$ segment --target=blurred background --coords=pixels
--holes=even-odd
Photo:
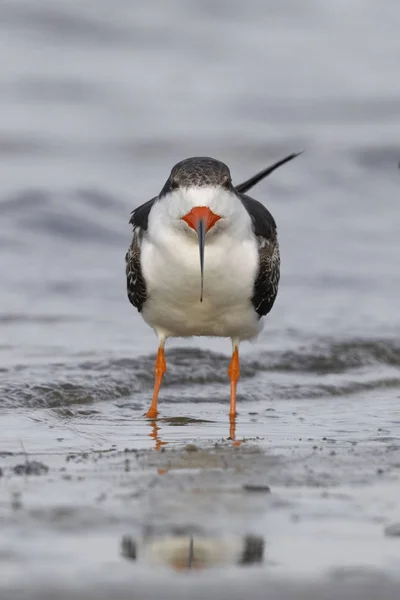
[[[174,163],[191,155],[209,155],[227,162],[237,183],[291,152],[306,152],[255,188],[252,195],[266,204],[278,222],[282,256],[282,278],[278,299],[259,340],[242,348],[249,354],[249,385],[241,387],[244,397],[268,399],[335,394],[399,386],[399,296],[400,76],[400,6],[395,0],[382,3],[372,0],[305,1],[287,0],[178,0],[142,2],[127,0],[5,0],[1,3],[0,162],[0,368],[3,372],[3,408],[59,404],[133,397],[141,411],[150,395],[156,338],[126,299],[124,255],[131,239],[130,211],[159,192]],[[226,396],[224,355],[214,378],[215,358],[207,350],[230,354],[226,340],[171,341],[168,403],[176,395],[189,401],[196,396],[177,348],[191,345],[205,350],[191,358],[201,383],[208,380],[223,412]],[[295,371],[292,384],[280,372]],[[212,392],[202,390],[198,397],[203,400]],[[307,382],[297,385],[308,368]],[[321,382],[321,370],[330,378]]]
[[[383,536],[383,525],[398,519],[400,355],[400,207],[400,5],[398,0],[146,0],[2,0],[0,6],[0,477],[2,483],[0,553],[3,568],[0,587],[14,579],[27,595],[35,580],[42,600],[42,578],[52,575],[60,589],[52,597],[77,598],[64,590],[86,580],[124,582],[130,599],[139,571],[120,556],[119,541],[124,534],[140,535],[142,526],[156,517],[167,527],[179,522],[265,536],[267,587],[271,568],[285,577],[355,564],[399,573],[399,550]],[[251,191],[270,210],[278,223],[282,262],[279,296],[258,340],[243,345],[236,438],[251,440],[233,450],[229,442],[215,448],[228,434],[230,341],[218,339],[169,340],[166,352],[168,369],[160,397],[161,418],[155,425],[142,418],[152,394],[156,337],[127,300],[124,256],[131,240],[130,211],[159,192],[175,162],[192,155],[209,155],[227,163],[237,184],[288,153],[306,151]],[[245,494],[242,483],[272,485],[271,496]],[[153,570],[142,572],[142,590],[157,582]],[[187,441],[201,446],[201,452],[185,452]],[[37,458],[27,478],[27,460]],[[339,486],[340,493],[320,491]],[[139,448],[144,462],[134,461]],[[154,447],[167,453],[145,452]]]

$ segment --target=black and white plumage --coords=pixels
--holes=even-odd
[[[265,316],[271,309],[274,303],[278,289],[280,269],[280,259],[275,220],[263,204],[243,193],[253,186],[283,164],[300,155],[296,153],[291,155],[262,171],[244,183],[237,185],[234,189],[252,219],[253,230],[259,244],[259,259],[260,265],[258,275],[254,285],[254,292],[251,299],[255,309],[260,317]],[[140,312],[146,299],[146,284],[142,274],[140,262],[140,248],[143,236],[147,233],[149,215],[154,203],[174,188],[171,183],[174,173],[173,169],[159,196],[154,197],[137,208],[132,212],[130,222],[133,226],[134,233],[131,245],[126,255],[127,292],[129,300]],[[202,169],[223,164],[208,158],[193,158],[177,164],[175,168],[193,163],[193,170],[187,168],[182,170],[181,183],[206,185],[211,180],[208,172]]]
[[[252,535],[241,536],[235,535],[226,535],[222,536],[212,535],[196,527],[175,527],[171,532],[171,527],[165,530],[155,531],[145,531],[143,536],[135,538],[124,536],[121,545],[121,552],[124,557],[129,560],[152,564],[163,564],[178,570],[204,569],[217,566],[236,565],[245,566],[263,563],[264,558],[265,542],[263,537]]]
[[[275,220],[265,206],[246,194],[249,189],[281,165],[295,158],[298,154],[293,154],[257,174],[240,185],[233,186],[229,169],[223,162],[207,157],[197,157],[184,160],[174,166],[160,194],[134,210],[130,222],[133,226],[133,239],[126,256],[126,270],[128,298],[158,335],[161,350],[167,337],[209,336],[231,337],[234,351],[241,341],[257,336],[262,327],[262,317],[270,312],[277,296],[280,271],[279,247]]]

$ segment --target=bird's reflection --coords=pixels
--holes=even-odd
[[[151,431],[148,435],[150,437],[155,441],[154,448],[157,452],[164,446],[168,444],[168,442],[162,440],[160,435],[161,427],[158,426],[156,419],[152,419],[148,421]],[[228,439],[232,441],[232,446],[241,446],[242,441],[236,439],[236,416],[229,418],[229,434]]]
[[[167,444],[169,442],[162,441],[159,435],[160,428],[157,424],[156,420],[152,420],[149,422],[151,429],[151,433],[147,434],[155,441],[154,449],[157,451],[160,450],[163,446]]]
[[[172,533],[166,534],[144,536],[143,540],[136,540],[127,535],[122,539],[121,548],[122,555],[129,560],[166,564],[177,571],[199,570],[214,567],[232,564],[243,566],[260,563],[264,561],[264,538],[257,536],[213,536],[200,533]]]
[[[232,445],[235,446],[240,446],[242,442],[241,441],[236,439],[236,416],[231,416],[230,419],[229,435],[229,439],[232,441]]]

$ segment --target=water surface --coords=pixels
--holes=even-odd
[[[312,2],[214,2],[154,1],[149,3],[97,0],[63,2],[10,0],[2,3],[0,49],[5,58],[0,85],[0,350],[1,584],[11,597],[43,597],[46,588],[67,598],[113,596],[127,597],[135,580],[142,597],[153,597],[167,586],[176,597],[187,594],[187,583],[162,565],[150,582],[148,562],[130,563],[120,555],[120,541],[126,533],[140,539],[145,523],[169,528],[179,521],[238,536],[256,532],[266,538],[266,559],[261,567],[217,569],[212,576],[193,575],[197,591],[225,593],[232,579],[239,596],[251,577],[253,597],[269,581],[275,597],[301,598],[300,576],[305,582],[304,597],[349,593],[391,597],[391,579],[400,569],[400,544],[384,536],[385,525],[399,521],[400,332],[399,289],[400,81],[398,75],[400,10],[396,2]],[[174,162],[191,155],[211,155],[228,163],[236,183],[286,154],[305,149],[305,153],[253,190],[277,218],[282,256],[282,277],[278,299],[259,339],[243,345],[236,437],[243,444],[232,448],[227,420],[229,341],[216,339],[174,340],[167,345],[168,370],[160,401],[161,418],[155,426],[142,418],[151,396],[156,337],[129,304],[125,293],[124,256],[130,240],[129,211],[159,192]],[[241,488],[247,483],[270,485],[271,495],[251,498]],[[49,469],[21,476],[15,468],[35,459]],[[140,452],[134,459],[124,449]],[[199,450],[184,450],[189,442]]]

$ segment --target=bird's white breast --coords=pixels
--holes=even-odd
[[[229,215],[218,231],[218,224],[207,234],[205,247],[204,268],[204,300],[200,303],[200,267],[197,235],[187,229],[183,222],[176,225],[176,215],[169,214],[178,210],[176,205],[159,202],[149,220],[148,234],[143,240],[141,252],[141,266],[147,289],[147,298],[142,313],[145,320],[159,333],[166,336],[218,336],[248,339],[256,335],[261,330],[261,324],[251,302],[254,284],[258,269],[258,254],[257,241],[252,231],[250,218],[239,200],[232,206],[233,201],[230,197]],[[209,196],[209,205],[217,214],[221,214],[222,203],[220,197],[218,207],[213,206],[213,198]],[[193,207],[199,202],[198,196],[193,198]]]

